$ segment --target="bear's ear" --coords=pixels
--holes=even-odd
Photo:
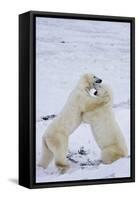
[[[85,80],[87,80],[89,76],[88,74],[84,74],[83,76]]]
[[[91,88],[92,76],[90,74],[86,74],[85,76],[85,80],[89,88],[90,86]]]
[[[93,75],[91,74],[86,74],[86,78],[89,83],[91,83],[91,82],[93,79]]]
[[[92,83],[91,85],[92,80],[92,76],[91,78],[90,74],[84,74],[81,80],[83,83],[83,87],[91,88],[91,87]]]
[[[88,74],[84,74],[82,77],[83,82],[87,82],[88,80]]]

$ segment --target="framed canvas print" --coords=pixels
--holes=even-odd
[[[59,13],[31,11],[19,15],[19,184],[26,187],[31,188],[82,185],[111,183],[132,182],[135,180],[135,74],[135,19],[131,17],[119,17],[77,14]]]

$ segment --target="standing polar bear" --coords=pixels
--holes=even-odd
[[[82,116],[81,118],[82,113],[92,110],[98,107],[104,105],[107,101],[108,103],[108,97],[104,96],[100,96],[96,98],[91,96],[88,92],[93,88],[95,84],[99,84],[103,81],[102,80],[91,74],[84,74],[80,79],[77,85],[70,95],[64,107],[57,117],[54,120],[48,127],[43,136],[42,141],[42,153],[40,161],[38,165],[46,169],[48,165],[52,160],[54,158],[56,166],[61,170],[63,171],[67,169],[69,167],[66,158],[68,147],[68,139],[70,134],[79,126],[82,121]]]
[[[83,117],[83,121],[90,124],[93,133],[96,141],[101,150],[101,156],[103,163],[108,164],[112,163],[114,161],[119,159],[119,158],[127,156],[127,148],[124,137],[116,120],[112,109],[112,93],[110,88],[105,85],[96,85],[96,90],[95,95],[98,97],[102,96],[104,92],[104,94],[108,95],[109,99],[109,102],[99,107],[99,106],[94,110],[83,114],[82,119]]]

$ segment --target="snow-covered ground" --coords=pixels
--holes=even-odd
[[[41,138],[48,125],[52,120],[45,121],[41,120],[41,117],[53,114],[58,114],[67,100],[69,94],[76,84],[81,75],[85,73],[90,72],[102,78],[105,82],[111,86],[114,96],[114,111],[124,135],[130,152],[130,70],[130,24],[128,23],[108,22],[61,19],[37,18],[36,23],[36,76],[36,161],[39,161],[41,150]],[[100,162],[100,151],[95,142],[90,129],[88,125],[82,123],[80,127],[70,136],[68,157],[71,167],[67,173],[60,175],[53,163],[52,162],[46,170],[36,166],[36,182],[65,181],[71,180],[98,179],[105,178],[130,177],[130,156],[119,160],[109,165],[105,165]]]

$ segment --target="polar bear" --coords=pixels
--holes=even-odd
[[[68,148],[68,139],[70,134],[79,126],[82,121],[81,114],[88,111],[92,110],[108,102],[108,97],[104,96],[105,95],[94,98],[89,94],[89,90],[93,88],[95,84],[99,84],[103,81],[92,74],[84,74],[80,79],[77,85],[73,91],[71,93],[65,105],[62,110],[59,114],[48,127],[45,132],[42,138],[42,153],[41,158],[38,164],[40,166],[44,168],[46,168],[53,159],[54,158],[55,163],[58,168],[62,171],[66,170],[69,166],[66,159],[66,156]]]
[[[119,158],[127,156],[128,153],[126,144],[121,130],[115,118],[115,116],[112,109],[112,92],[110,88],[106,85],[102,84],[100,85],[96,85],[96,90],[95,95],[98,97],[102,96],[103,94],[107,96],[108,94],[109,98],[109,102],[107,104],[103,104],[101,107],[97,106],[97,108],[89,112],[84,113],[82,117],[83,121],[90,124],[95,139],[97,143],[101,150],[101,158],[104,164],[109,164],[119,159]]]

